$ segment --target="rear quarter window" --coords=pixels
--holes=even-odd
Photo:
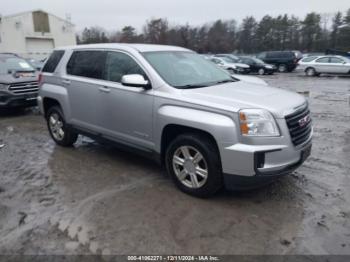
[[[62,50],[56,50],[58,51],[54,51],[51,55],[43,68],[43,72],[53,73],[56,69],[57,66],[61,60],[64,54],[64,51]]]
[[[67,74],[72,75],[86,77],[96,79],[104,79],[104,71],[106,62],[107,52],[101,51],[95,50],[97,51],[74,51],[67,65]]]

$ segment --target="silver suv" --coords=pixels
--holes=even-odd
[[[106,140],[152,157],[164,165],[178,187],[183,191],[194,196],[205,197],[212,195],[225,185],[228,189],[248,189],[268,183],[281,176],[290,173],[303,163],[310,154],[311,149],[312,127],[307,100],[298,94],[262,85],[237,80],[225,71],[192,51],[180,47],[136,44],[101,44],[70,47],[54,51],[44,68],[41,78],[38,103],[47,121],[49,131],[55,142],[62,146],[71,146],[76,142],[78,134],[86,135],[98,140]]]

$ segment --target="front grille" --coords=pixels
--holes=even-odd
[[[9,88],[10,91],[16,94],[24,94],[29,93],[38,92],[39,89],[38,82],[34,81],[33,82],[29,82],[15,83],[10,85]]]
[[[311,134],[312,130],[312,121],[310,116],[310,112],[307,106],[301,110],[299,110],[285,117],[288,126],[292,141],[295,146],[302,144],[308,140]]]

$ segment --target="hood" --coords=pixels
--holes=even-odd
[[[33,72],[32,76],[15,77],[11,74],[7,74],[3,75],[0,74],[0,83],[3,84],[9,84],[25,82],[36,81],[38,81],[38,74],[37,72]]]
[[[306,103],[306,99],[302,96],[296,93],[277,88],[240,81],[231,83],[202,88],[182,90],[182,96],[187,99],[197,103],[235,112],[245,108],[259,108],[268,110],[277,118],[284,118],[285,115],[289,114],[302,105]]]
[[[267,86],[268,85],[263,79],[253,76],[242,75],[236,74],[232,74],[233,77],[242,81],[254,84],[258,84]]]

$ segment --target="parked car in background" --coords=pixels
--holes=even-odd
[[[301,61],[300,61],[296,71],[302,71],[308,76],[318,76],[322,74],[350,74],[350,59],[342,56],[321,56],[319,57],[311,57],[310,61],[305,58]]]
[[[267,74],[271,75],[276,71],[276,67],[273,65],[267,64],[263,61],[257,58],[245,56],[240,56],[238,61],[241,63],[242,63],[246,64],[250,66],[250,71],[254,73],[258,73],[259,75],[263,75]]]
[[[227,58],[234,63],[238,63],[239,57],[232,54],[215,54],[214,57],[216,57],[223,58],[223,57]]]
[[[41,60],[37,60],[32,58],[29,58],[25,60],[30,64],[30,65],[38,71],[42,71],[41,70],[43,67],[45,63],[45,61],[46,59]]]
[[[291,72],[295,69],[297,65],[298,59],[295,52],[293,51],[269,51],[267,52],[263,52],[257,55],[257,58],[262,60],[266,63],[275,65],[278,71],[281,72]]]
[[[292,53],[293,51],[295,55],[297,60],[299,61],[299,60],[303,58],[303,56],[302,52],[301,52],[297,50],[293,50]]]
[[[298,62],[297,66],[302,65],[300,64],[308,63],[322,56],[321,54],[321,56],[317,55],[313,56],[308,56],[303,58]]]
[[[245,64],[233,62],[232,61],[230,58],[224,57],[211,57],[209,60],[228,71],[228,72],[232,74],[236,73],[241,74],[248,74],[250,71],[250,66]]]
[[[25,60],[21,58],[14,54],[0,54],[0,108],[25,107],[35,106],[37,104],[38,84],[38,75],[33,67]]]
[[[301,95],[276,88],[236,80],[227,72],[219,68],[192,51],[181,47],[137,44],[100,44],[71,47],[55,50],[43,69],[38,100],[40,109],[47,122],[48,129],[53,140],[60,146],[72,146],[77,140],[79,133],[100,140],[105,140],[126,147],[150,157],[163,164],[177,187],[184,192],[199,197],[209,197],[225,186],[230,189],[249,189],[269,183],[280,177],[291,173],[309,157],[312,145],[312,122],[307,100]]]

